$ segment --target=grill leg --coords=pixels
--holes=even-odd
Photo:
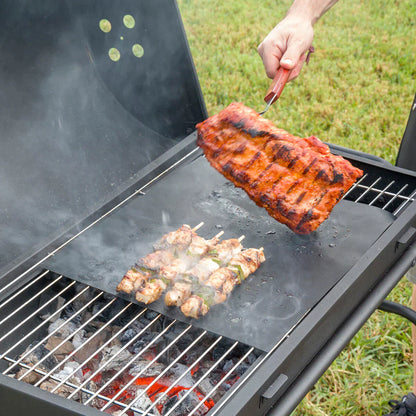
[[[416,311],[402,304],[386,300],[384,300],[378,308],[380,310],[387,312],[394,313],[403,317],[407,319],[415,325],[416,325]]]

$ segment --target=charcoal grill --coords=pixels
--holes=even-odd
[[[164,364],[146,386],[148,392],[189,356],[191,361],[164,388],[164,399],[192,374],[192,385],[186,385],[179,397],[171,395],[170,415],[194,397],[193,407],[184,413],[197,414],[206,405],[209,415],[284,415],[289,413],[414,262],[416,255],[416,174],[372,156],[335,146],[331,147],[365,172],[319,231],[311,237],[298,237],[275,222],[209,167],[195,143],[195,125],[207,115],[175,1],[137,2],[126,0],[115,5],[109,1],[67,2],[46,1],[27,4],[6,0],[0,7],[0,74],[6,86],[1,97],[2,144],[0,189],[2,226],[0,230],[0,395],[3,414],[96,415],[115,409],[123,414],[154,414],[158,402],[152,402],[145,413],[138,400],[126,401],[125,390],[107,391],[132,365],[146,357],[148,367],[134,373],[130,386],[156,364]],[[267,259],[259,278],[250,280],[230,298],[228,307],[212,310],[208,319],[190,322],[157,304],[146,309],[123,296],[116,296],[114,282],[161,234],[185,222],[194,224],[204,220],[206,235],[215,235],[221,228],[228,237],[245,234],[248,246],[264,243]],[[75,383],[75,367],[58,376],[53,348],[46,353],[42,345],[82,314],[87,317],[65,337],[82,339],[66,360],[85,351],[81,367],[111,346],[132,327],[141,327],[106,360],[90,371],[85,382]],[[101,390],[92,388],[91,380],[117,361],[118,367]],[[255,325],[236,307],[242,302],[261,317],[261,325]],[[111,333],[98,346],[88,348],[111,327]],[[67,319],[50,328],[49,323],[65,312]],[[118,360],[140,341],[140,348],[123,360]],[[257,328],[264,327],[270,336],[260,339]],[[196,370],[209,357],[210,367]],[[36,362],[26,360],[35,351],[38,355]],[[292,271],[290,280],[282,275],[282,270]],[[143,327],[152,334],[143,339]],[[87,327],[90,338],[80,337]],[[316,282],[314,273],[325,278]],[[22,381],[33,376],[33,384]],[[48,390],[38,387],[50,382]]]

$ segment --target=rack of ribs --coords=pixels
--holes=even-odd
[[[318,228],[321,223],[327,219],[332,209],[363,172],[341,156],[331,154],[328,146],[315,137],[300,138],[274,126],[272,122],[258,115],[258,113],[240,103],[233,103],[219,113],[198,124],[198,136],[197,143],[203,150],[210,164],[238,187],[242,188],[256,204],[266,209],[271,216],[298,234],[308,234]]]

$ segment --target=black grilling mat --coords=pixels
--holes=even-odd
[[[177,307],[168,308],[164,303],[163,297],[148,307],[168,316],[245,343],[268,352],[322,297],[357,261],[394,220],[392,215],[377,208],[343,200],[335,207],[328,220],[322,224],[318,230],[306,236],[297,235],[267,215],[265,210],[256,206],[241,189],[236,188],[210,166],[204,157],[200,156],[175,170],[150,187],[144,195],[135,198],[77,238],[47,262],[46,268],[115,295],[116,287],[127,270],[140,258],[152,251],[152,245],[166,233],[177,228],[184,223],[194,226],[204,220],[204,225],[197,233],[208,239],[224,229],[223,239],[246,235],[242,243],[244,247],[264,247],[266,260],[256,272],[235,288],[225,303],[213,306],[206,316],[198,320],[186,318]],[[133,300],[133,296],[117,294],[125,299]]]

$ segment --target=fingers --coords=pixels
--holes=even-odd
[[[266,73],[269,78],[274,78],[278,69],[280,65],[280,60],[283,54],[282,48],[279,44],[274,42],[273,40],[269,40],[265,39],[258,47],[258,54],[262,57],[263,63]]]
[[[288,82],[297,78],[300,73],[303,66],[305,62],[307,54],[304,54],[302,55],[301,55],[298,61],[298,62],[292,70],[288,79]],[[282,62],[282,66],[284,66],[283,64]]]
[[[270,32],[259,46],[258,51],[263,61],[266,73],[269,78],[274,78],[279,67],[282,66],[287,69],[292,69],[289,81],[297,77],[302,68],[306,58],[305,52],[308,50],[312,43],[313,37],[313,29],[310,23],[305,21],[285,18]]]
[[[280,61],[280,65],[281,65],[287,69],[293,69],[298,66],[301,60],[301,58],[305,53],[305,49],[304,51],[305,46],[303,41],[299,40],[293,40],[289,39],[287,43],[287,47]],[[306,58],[302,61],[304,62]]]

